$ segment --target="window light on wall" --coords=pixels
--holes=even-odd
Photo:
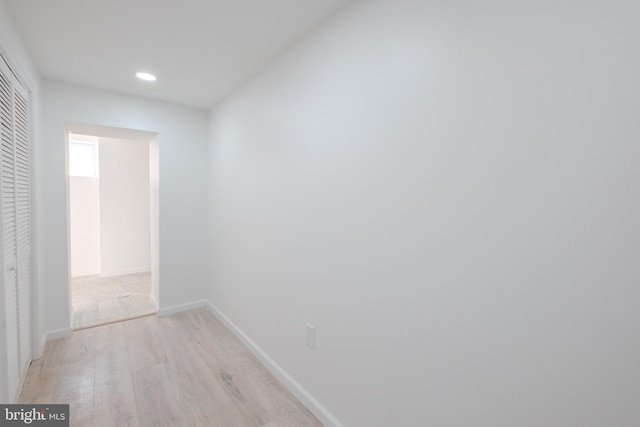
[[[69,172],[70,176],[85,177],[98,177],[99,168],[98,161],[98,142],[77,141],[69,140]]]

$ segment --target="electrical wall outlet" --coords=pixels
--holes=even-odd
[[[306,344],[308,347],[313,349],[315,346],[315,327],[308,323],[305,324],[306,330]]]

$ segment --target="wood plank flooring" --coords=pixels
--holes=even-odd
[[[42,357],[31,364],[19,401],[23,403],[69,403],[71,426],[83,427],[146,426],[279,427],[322,427],[321,423],[288,391],[232,333],[205,308],[163,317],[151,316],[77,331],[70,337],[49,342]]]
[[[79,329],[142,316],[156,313],[156,307],[151,296],[151,273],[140,273],[112,277],[102,278],[98,276],[86,276],[72,279],[72,302],[74,314],[73,327]]]

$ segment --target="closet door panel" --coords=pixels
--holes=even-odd
[[[0,141],[1,145],[0,172],[0,199],[2,207],[1,212],[3,236],[3,267],[7,341],[8,385],[10,393],[16,390],[20,373],[19,348],[17,269],[16,251],[17,247],[16,224],[16,193],[14,149],[14,124],[13,77],[11,72],[0,57]]]
[[[31,362],[31,320],[32,316],[31,297],[31,210],[29,132],[29,116],[28,93],[21,85],[17,84],[14,87],[14,124],[15,172],[16,190],[15,194],[16,212],[16,238],[18,309],[18,333],[20,370]]]

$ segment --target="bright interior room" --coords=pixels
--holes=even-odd
[[[638,427],[640,420],[640,267],[640,107],[639,2],[566,0],[455,2],[440,0],[188,0],[158,4],[149,0],[0,0],[0,267],[0,406],[0,420],[56,403],[71,426],[442,427]],[[87,160],[80,173],[72,163],[79,155]]]
[[[69,168],[71,294],[73,310],[73,328],[79,329],[117,321],[155,314],[157,308],[152,295],[151,256],[150,141],[156,136],[152,133],[143,133],[139,140],[109,138],[90,135],[68,134]]]

